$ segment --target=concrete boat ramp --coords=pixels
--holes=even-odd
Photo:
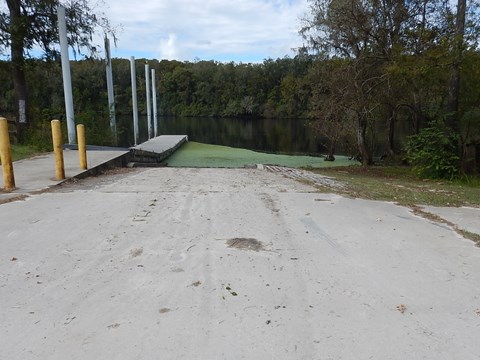
[[[184,143],[189,139],[186,135],[161,135],[146,142],[131,148],[122,148],[95,146],[87,146],[87,156],[88,170],[80,170],[77,145],[65,145],[63,154],[66,179],[60,181],[55,179],[55,161],[53,153],[47,153],[22,160],[13,163],[16,188],[13,192],[3,192],[3,177],[0,177],[0,203],[25,195],[41,191],[73,179],[78,179],[97,174],[107,168],[131,166],[148,166],[153,167],[159,165]],[[3,171],[0,166],[0,172]]]

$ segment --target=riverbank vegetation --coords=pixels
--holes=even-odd
[[[480,180],[475,177],[465,176],[452,181],[425,179],[420,179],[405,166],[372,166],[368,167],[354,166],[333,168],[311,169],[317,173],[331,177],[345,185],[344,187],[330,188],[322,188],[323,191],[338,193],[342,195],[357,198],[395,202],[405,206],[425,205],[440,206],[465,206],[480,207]]]
[[[320,56],[303,54],[294,58],[270,59],[258,64],[219,63],[212,61],[186,62],[149,60],[150,67],[157,69],[158,105],[159,115],[175,116],[238,117],[297,118],[303,122],[310,122],[312,130],[325,139],[326,152],[334,153],[335,145],[340,142],[347,155],[358,156],[355,122],[341,109],[335,110],[327,100],[332,93],[322,85],[329,67],[335,67],[338,60],[327,60]],[[418,78],[425,81],[416,83],[413,76],[410,83],[397,83],[396,92],[402,94],[401,99],[391,98],[400,103],[392,108],[387,103],[383,108],[379,102],[374,112],[369,113],[368,125],[364,131],[369,152],[377,158],[387,154],[389,158],[402,159],[408,135],[418,134],[441,117],[443,104],[448,93],[448,74],[435,66],[431,68],[417,63]],[[106,85],[103,61],[90,60],[72,61],[72,71],[76,121],[87,125],[87,137],[91,143],[108,145],[113,143],[109,127]],[[42,150],[48,149],[50,132],[49,121],[54,118],[63,118],[64,108],[60,63],[31,60],[26,71],[31,97],[30,102],[31,126],[24,131],[26,142],[35,143]],[[464,74],[462,83],[461,112],[460,131],[467,150],[471,153],[477,151],[480,134],[480,112],[479,107],[480,89],[476,84],[480,83],[480,54],[471,50],[465,56]],[[117,115],[131,115],[131,91],[129,61],[124,59],[114,59],[113,64]],[[0,106],[6,115],[15,113],[13,86],[8,77],[10,63],[0,61],[0,74],[5,81],[0,100]],[[144,78],[138,75],[138,97],[140,113],[145,114]],[[331,114],[344,114],[344,118],[335,120],[318,112],[326,108],[328,104]],[[137,61],[137,74],[142,74],[144,61]],[[118,129],[120,136],[129,129],[120,125]],[[425,74],[432,71],[437,71],[436,76]]]

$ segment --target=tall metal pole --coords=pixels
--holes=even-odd
[[[109,110],[109,114],[111,131],[114,139],[114,143],[117,143],[116,123],[115,110],[115,103],[113,85],[112,65],[111,58],[110,48],[110,44],[109,40],[107,36],[105,37],[106,71],[107,87]]]
[[[61,57],[64,91],[67,124],[68,138],[69,144],[75,144],[76,138],[76,134],[74,117],[73,100],[71,80],[70,66],[68,50],[67,32],[66,28],[65,9],[62,5],[57,6],[58,28],[60,41]]]
[[[145,65],[145,70],[146,90],[146,96],[147,116],[147,120],[148,138],[151,139],[153,135],[152,126],[151,109],[150,88],[150,71],[148,62],[146,62]]]
[[[137,97],[136,78],[135,59],[134,55],[130,57],[131,72],[131,76],[132,96],[133,116],[134,128],[134,141],[135,147],[138,143],[138,112]]]
[[[151,69],[152,87],[152,91],[153,109],[154,129],[154,137],[158,137],[158,121],[157,116],[158,118],[157,101],[156,85],[155,76],[155,69]]]

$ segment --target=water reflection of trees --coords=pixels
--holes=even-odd
[[[276,119],[266,118],[262,119],[244,118],[214,118],[192,117],[160,117],[159,122],[159,134],[187,134],[190,140],[205,143],[243,148],[269,152],[292,153],[317,153],[324,150],[320,142],[305,124],[305,120],[297,119]],[[146,117],[140,117],[140,140],[147,140]],[[122,127],[131,128],[131,116],[124,116],[119,119]]]

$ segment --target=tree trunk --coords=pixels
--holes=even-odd
[[[366,166],[371,165],[372,159],[367,147],[366,138],[367,120],[364,115],[359,115],[358,122],[357,133],[357,137],[358,149],[360,153],[361,157],[362,165]]]
[[[460,67],[463,48],[464,31],[465,27],[466,5],[466,0],[458,0],[457,5],[457,10],[455,30],[455,36],[453,50],[454,59],[453,59],[450,77],[446,110],[447,114],[446,119],[446,124],[452,131],[459,132],[458,117],[460,81]]]
[[[11,31],[11,51],[12,73],[17,104],[17,126],[27,125],[27,89],[25,75],[24,41],[25,32],[21,12],[21,4],[20,0],[7,0],[8,7],[10,12],[11,26],[15,31]]]
[[[389,116],[387,120],[387,135],[386,148],[385,155],[389,156],[393,156],[395,154],[394,143],[394,136],[395,114],[395,110],[391,109]]]
[[[328,153],[325,159],[325,161],[335,161],[335,155],[334,157],[335,149],[335,141],[331,140],[330,141],[328,147]]]

